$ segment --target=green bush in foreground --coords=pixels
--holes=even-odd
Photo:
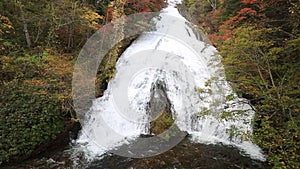
[[[64,129],[66,119],[70,117],[71,108],[70,104],[70,87],[69,83],[71,76],[71,65],[65,58],[63,59],[45,52],[42,57],[31,55],[14,57],[2,56],[0,59],[1,78],[0,85],[0,137],[0,164],[12,160],[29,156],[33,151],[41,145],[45,144],[56,137]]]

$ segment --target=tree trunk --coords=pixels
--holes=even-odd
[[[27,23],[24,19],[23,23],[25,36],[27,44],[27,47],[30,48],[31,46],[31,42],[29,33],[27,27]]]
[[[25,15],[22,4],[20,3],[22,2],[19,2],[20,4],[19,3],[20,7],[21,17],[23,21],[23,30],[24,32],[27,45],[28,49],[29,48],[31,47],[31,43],[30,36],[28,31],[28,27],[27,22],[25,18]]]

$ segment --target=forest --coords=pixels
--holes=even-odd
[[[144,12],[158,12],[168,4],[165,0],[58,0],[53,1],[39,0],[0,0],[0,92],[0,165],[25,160],[49,148],[49,143],[77,122],[72,101],[72,80],[73,66],[82,47],[90,36],[104,25],[122,16]],[[241,97],[248,99],[255,109],[256,113],[254,121],[254,134],[253,139],[263,150],[269,163],[275,168],[300,168],[300,56],[300,0],[183,0],[182,5],[177,5],[181,12],[202,31],[206,33],[211,42],[219,51],[225,68],[227,79],[236,93]],[[99,75],[96,80],[97,87],[96,94],[100,96],[107,83],[113,76],[115,64],[119,56],[132,39],[128,39],[121,45],[117,46],[107,55],[106,66],[99,70]]]
[[[19,162],[41,152],[46,150],[51,142],[57,138],[59,134],[72,127],[70,124],[76,122],[76,118],[72,101],[71,87],[72,81],[73,66],[82,47],[88,38],[97,30],[110,21],[123,15],[128,15],[141,12],[159,12],[167,3],[162,0],[138,0],[140,1],[108,0],[101,1],[93,0],[58,0],[54,1],[38,0],[19,0],[15,1],[7,0],[0,1],[0,70],[0,75],[1,79],[0,84],[0,130],[1,134],[0,149],[0,164],[11,162]],[[99,78],[99,83],[98,94],[101,87],[102,83],[106,83],[113,72],[112,63],[103,68],[104,73]],[[112,51],[109,57],[110,62],[117,62]],[[116,55],[122,51],[117,48],[115,50]]]
[[[242,97],[249,99],[251,103],[256,108],[256,116],[254,122],[254,139],[263,149],[266,154],[268,159],[274,168],[299,168],[300,162],[300,146],[299,142],[300,122],[300,59],[299,55],[300,51],[300,2],[297,0],[226,0],[185,0],[183,10],[189,14],[192,22],[202,28],[207,34],[213,45],[216,46],[223,58],[227,79],[235,91]]]

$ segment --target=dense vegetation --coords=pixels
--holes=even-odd
[[[73,67],[77,56],[81,48],[89,37],[98,29],[103,25],[120,16],[141,12],[159,11],[165,4],[165,0],[139,0],[135,1],[129,0],[105,0],[101,1],[91,0],[86,1],[76,0],[58,0],[54,1],[38,0],[29,0],[31,1],[19,0],[14,1],[8,0],[1,0],[0,5],[0,111],[0,165],[10,161],[16,161],[30,157],[34,151],[42,145],[46,144],[55,138],[64,130],[71,119],[76,118],[72,105],[71,86]],[[114,48],[108,55],[113,57],[112,62],[103,64],[113,65],[123,48],[130,43],[131,38],[122,44]],[[112,71],[112,66],[108,66],[98,72],[105,74],[98,76],[97,84],[101,85],[103,81],[107,81],[111,75]],[[105,86],[100,86],[97,90],[101,88]],[[100,95],[101,91],[96,93]]]
[[[300,59],[299,55],[300,51],[300,1],[296,0],[198,0],[185,0],[186,10],[190,15],[192,21],[205,29],[213,45],[217,47],[223,57],[227,78],[236,92],[241,96],[249,99],[256,109],[254,139],[264,151],[268,160],[274,168],[300,168],[300,144],[299,140],[300,128]]]
[[[73,66],[79,51],[91,34],[108,22],[123,15],[127,15],[139,12],[159,11],[165,4],[164,0],[65,0],[48,1],[44,0],[1,0],[0,5],[0,137],[0,164],[23,157],[29,157],[32,152],[40,146],[52,140],[63,131],[70,119],[74,117],[71,94],[71,83]],[[300,168],[299,132],[300,120],[300,57],[300,0],[184,0],[192,21],[205,29],[212,42],[219,50],[223,58],[227,77],[235,91],[241,96],[249,99],[256,109],[255,130],[254,140],[263,148],[269,162],[276,168]],[[119,44],[108,54],[104,64],[96,81],[100,87],[104,89],[103,83],[108,81],[112,77],[115,62],[119,55],[132,39]],[[102,95],[99,90],[96,95]]]

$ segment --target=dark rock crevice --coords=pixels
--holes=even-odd
[[[150,126],[150,134],[155,135],[161,134],[162,133],[167,130],[173,125],[174,121],[174,115],[172,114],[171,107],[171,103],[167,95],[166,90],[167,92],[166,85],[163,81],[159,80],[152,84],[151,90],[151,94],[149,102],[147,108],[147,113],[149,118]]]

